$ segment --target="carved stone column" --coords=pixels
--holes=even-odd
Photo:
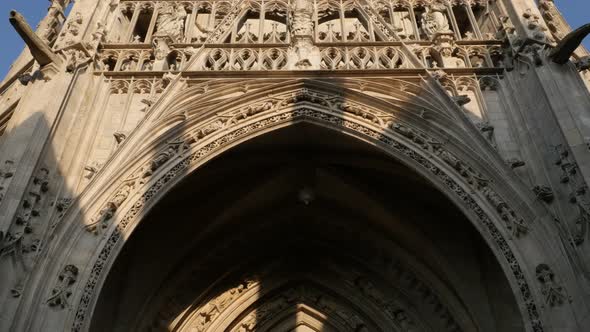
[[[293,13],[293,19],[291,25],[291,40],[292,44],[288,52],[287,68],[291,70],[312,70],[320,68],[321,55],[318,47],[313,44],[314,28],[312,17],[313,15],[313,3],[309,0],[296,0],[294,4]]]

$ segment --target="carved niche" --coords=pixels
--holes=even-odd
[[[433,4],[433,5],[425,7],[425,10],[421,17],[422,27],[423,32],[430,38],[434,38],[437,34],[442,33],[453,33],[450,29],[447,13],[446,7],[441,4]]]

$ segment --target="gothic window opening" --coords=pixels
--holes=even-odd
[[[149,71],[153,70],[153,66],[155,61],[155,56],[152,54],[150,54],[150,56],[143,60],[142,67],[142,71]]]
[[[288,7],[287,3],[281,2],[272,2],[264,5],[264,10],[263,27],[262,31],[263,35],[263,42],[272,44],[275,43],[284,43],[288,42],[288,36],[287,32],[288,28]]]
[[[495,35],[498,28],[497,23],[489,5],[484,6],[478,5],[474,5],[472,9],[474,16],[476,22],[482,35],[482,38],[486,40],[492,40],[496,38]]]
[[[148,34],[153,14],[153,10],[147,8],[141,10],[138,15],[136,23],[133,30],[131,40],[130,42],[135,43],[143,43],[147,42],[146,38]]]
[[[393,26],[394,22],[392,18],[391,4],[384,1],[378,1],[374,3],[375,8],[378,12],[380,16],[385,22],[391,26]]]
[[[191,42],[196,43],[201,43],[205,42],[208,36],[209,32],[213,30],[215,23],[213,17],[212,12],[213,6],[209,3],[201,2],[196,9],[195,18],[194,18],[192,34],[191,38]]]
[[[416,24],[418,31],[418,36],[417,40],[429,40],[429,37],[425,31],[424,22],[423,18],[425,17],[425,7],[421,6],[416,6],[418,7],[414,7],[413,12],[414,10],[414,16]]]
[[[132,3],[126,3],[121,9],[121,15],[118,16],[112,30],[116,35],[112,35],[110,38],[112,42],[119,43],[125,43],[130,41],[130,36],[128,39],[128,32],[131,26],[133,18],[136,8]]]
[[[393,21],[393,26],[399,38],[403,40],[416,40],[416,33],[413,20],[414,16],[410,8],[399,5],[394,7],[392,5]]]
[[[330,3],[328,6],[318,11],[317,24],[317,42],[338,42],[342,41],[343,32],[343,26],[341,22],[341,17],[340,12],[337,5]]]
[[[239,21],[236,27],[236,32],[234,35],[233,41],[239,43],[257,43],[260,39],[260,34],[262,29],[261,20],[261,13],[259,8],[251,8],[246,14],[241,21]]]
[[[469,62],[471,66],[471,67],[476,68],[488,67],[488,63],[486,53],[487,53],[485,49],[478,47],[471,47],[468,52]]]
[[[173,71],[177,71],[179,70],[182,63],[182,56],[180,52],[176,51],[172,51],[166,58],[168,70]]]
[[[120,71],[136,71],[137,69],[138,62],[139,58],[137,54],[138,53],[133,52],[128,54],[123,58],[121,62]]]
[[[367,21],[362,17],[357,9],[352,9],[344,12],[344,20],[343,25],[346,37],[346,41],[353,42],[363,42],[374,41],[374,37],[372,37],[370,32],[372,32]]]
[[[111,54],[102,59],[102,64],[103,70],[108,71],[114,71],[117,64],[117,58],[116,56]]]
[[[459,6],[453,6],[453,15],[456,22],[458,31],[456,33],[460,39],[470,40],[479,39],[471,23],[467,10],[468,10],[466,6],[461,5]]]

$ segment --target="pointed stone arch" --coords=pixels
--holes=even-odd
[[[294,80],[275,86],[270,90],[263,88],[227,99],[220,97],[239,88],[219,86],[196,97],[193,92],[207,90],[200,86],[190,87],[181,93],[174,93],[174,85],[168,89],[169,94],[153,106],[147,118],[125,142],[78,200],[81,211],[68,211],[52,245],[34,272],[38,275],[48,273],[58,275],[63,266],[70,264],[78,266],[79,270],[71,297],[72,313],[60,321],[76,332],[86,329],[103,282],[118,253],[139,222],[166,193],[190,173],[214,157],[249,139],[283,127],[303,122],[338,131],[375,146],[424,177],[456,204],[481,234],[497,257],[512,287],[529,331],[544,331],[539,304],[543,302],[543,296],[534,274],[535,265],[545,262],[563,266],[562,271],[571,271],[550,253],[558,241],[544,209],[510,172],[509,168],[498,158],[457,106],[452,104],[444,92],[435,90],[437,82],[427,81],[417,84],[396,83],[406,88],[396,89],[378,84],[369,92],[351,88],[350,82],[331,84],[318,80]],[[51,285],[36,284],[23,300],[23,306],[30,305],[33,326],[51,312],[34,304],[51,289]],[[196,107],[205,99],[211,101],[203,110]],[[39,279],[32,277],[30,283],[40,283]],[[388,94],[392,97],[388,99],[381,97]]]

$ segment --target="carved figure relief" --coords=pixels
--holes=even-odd
[[[50,189],[48,185],[49,171],[45,168],[40,168],[34,177],[29,187],[28,194],[23,201],[22,207],[16,217],[16,225],[24,227],[25,233],[31,233],[32,230],[31,219],[40,215],[41,208],[44,194]]]
[[[537,197],[538,198],[546,203],[551,203],[555,197],[551,188],[547,186],[538,185],[533,188],[534,193]]]
[[[528,227],[522,219],[517,218],[512,210],[508,206],[505,201],[501,199],[495,191],[489,187],[483,187],[483,193],[487,199],[496,209],[502,218],[506,223],[507,227],[511,232],[514,236],[518,237],[523,234],[527,233]]]
[[[78,268],[73,265],[66,265],[58,277],[57,285],[52,289],[50,297],[47,299],[46,303],[51,307],[58,309],[63,309],[70,306],[69,301],[69,297],[71,296],[72,292],[71,288],[77,279],[78,273]]]
[[[67,22],[63,30],[60,35],[63,41],[62,43],[66,46],[71,45],[75,43],[77,38],[81,31],[81,26],[84,21],[82,14],[80,12],[76,12]]]
[[[528,8],[523,15],[525,22],[527,27],[535,40],[542,42],[547,42],[547,37],[545,33],[546,29],[540,22],[540,17],[532,12],[532,9]]]
[[[14,173],[13,164],[14,163],[10,160],[6,160],[4,163],[3,167],[0,171],[0,202],[2,202],[6,190]]]
[[[536,274],[537,278],[541,284],[541,290],[545,298],[546,303],[553,307],[563,304],[567,297],[564,289],[561,285],[556,282],[554,273],[548,265],[544,264],[539,264],[536,268]]]
[[[80,50],[70,49],[65,52],[66,58],[67,59],[66,68],[67,72],[73,72],[77,69],[90,62],[92,58],[84,52]]]
[[[173,42],[177,43],[183,40],[185,21],[187,14],[186,10],[183,5],[177,5],[172,3],[164,2],[159,11],[159,15],[156,24],[156,32],[155,36],[166,36],[171,38]]]
[[[436,45],[431,52],[434,59],[433,64],[434,68],[438,67],[447,68],[462,68],[466,67],[465,61],[462,59],[453,55],[456,49],[456,46],[454,42],[454,38],[452,34],[447,34],[439,33],[434,38]]]
[[[436,34],[443,33],[453,33],[450,29],[447,15],[445,6],[441,4],[434,4],[430,6],[426,6],[421,18],[422,22],[422,27],[423,31],[428,37],[432,38],[436,36]]]
[[[98,212],[98,215],[91,219],[91,223],[85,227],[87,231],[98,234],[101,229],[108,227],[108,221],[112,219],[118,209],[129,196],[131,192],[135,185],[135,181],[129,181],[123,185],[110,201],[108,201],[104,207]]]
[[[166,150],[157,154],[150,164],[147,170],[145,170],[141,177],[145,178],[151,176],[154,172],[175,156],[181,154],[190,147],[189,146],[196,141],[192,138],[186,140],[177,140],[169,142]]]

